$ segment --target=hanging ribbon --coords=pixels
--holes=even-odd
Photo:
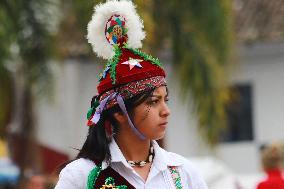
[[[127,116],[128,122],[130,126],[133,131],[141,140],[145,140],[146,138],[134,125],[132,122],[132,121],[129,116],[127,111],[122,97],[118,94],[117,97],[117,101],[119,105],[119,106],[126,116]]]
[[[102,113],[105,108],[106,105],[108,101],[114,99],[116,96],[116,100],[123,113],[127,116],[128,122],[130,126],[130,127],[133,131],[141,140],[145,140],[146,138],[134,125],[128,114],[123,98],[117,93],[113,93],[107,97],[103,100],[102,100],[100,104],[96,109],[95,113],[92,118],[91,121],[93,124],[97,124],[100,119]]]

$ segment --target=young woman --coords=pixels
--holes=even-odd
[[[189,161],[179,155],[165,151],[154,141],[164,137],[170,113],[167,103],[168,99],[168,91],[165,79],[165,73],[158,59],[152,57],[138,50],[145,35],[142,29],[143,25],[135,10],[134,6],[131,1],[121,0],[122,1],[111,0],[95,8],[95,12],[88,26],[88,39],[94,50],[98,55],[108,59],[107,65],[101,76],[100,82],[98,86],[98,95],[93,97],[88,115],[89,132],[86,140],[76,159],[62,169],[55,189],[102,189],[106,188],[123,189],[131,189],[135,188],[142,189],[174,188],[181,189],[207,189],[206,184]]]

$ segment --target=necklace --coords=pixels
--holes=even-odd
[[[153,161],[154,155],[154,149],[152,145],[151,145],[149,150],[149,154],[146,160],[142,161],[135,161],[127,160],[127,162],[130,166],[134,167],[135,166],[143,167],[144,166],[148,163],[151,163]]]

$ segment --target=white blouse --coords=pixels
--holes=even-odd
[[[127,162],[118,146],[114,140],[110,144],[111,162],[110,166],[122,176],[131,184],[138,189],[174,189],[176,188],[168,167],[169,166],[177,166],[180,174],[183,189],[208,189],[205,183],[201,177],[198,172],[194,167],[188,160],[181,156],[177,154],[165,151],[164,149],[160,148],[156,141],[153,141],[155,155],[146,183],[135,171]],[[55,189],[85,189],[87,185],[88,176],[91,170],[96,166],[93,161],[84,158],[80,158],[70,163],[60,172],[59,179]],[[102,169],[105,169],[107,166],[106,162],[102,162]]]

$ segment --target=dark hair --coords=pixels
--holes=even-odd
[[[76,158],[77,159],[82,158],[86,158],[96,162],[101,162],[105,159],[108,161],[112,160],[111,159],[109,147],[110,140],[107,136],[104,124],[106,120],[110,121],[110,122],[113,127],[113,131],[116,132],[119,130],[119,126],[116,121],[113,115],[117,112],[120,112],[121,110],[117,104],[116,106],[104,111],[103,112],[99,121],[96,126],[92,127],[89,128],[88,134],[86,139],[83,145]],[[154,87],[153,89],[137,95],[129,99],[125,100],[125,104],[126,108],[129,113],[130,117],[132,117],[132,113],[134,108],[143,103],[148,97],[152,95],[155,89]]]

